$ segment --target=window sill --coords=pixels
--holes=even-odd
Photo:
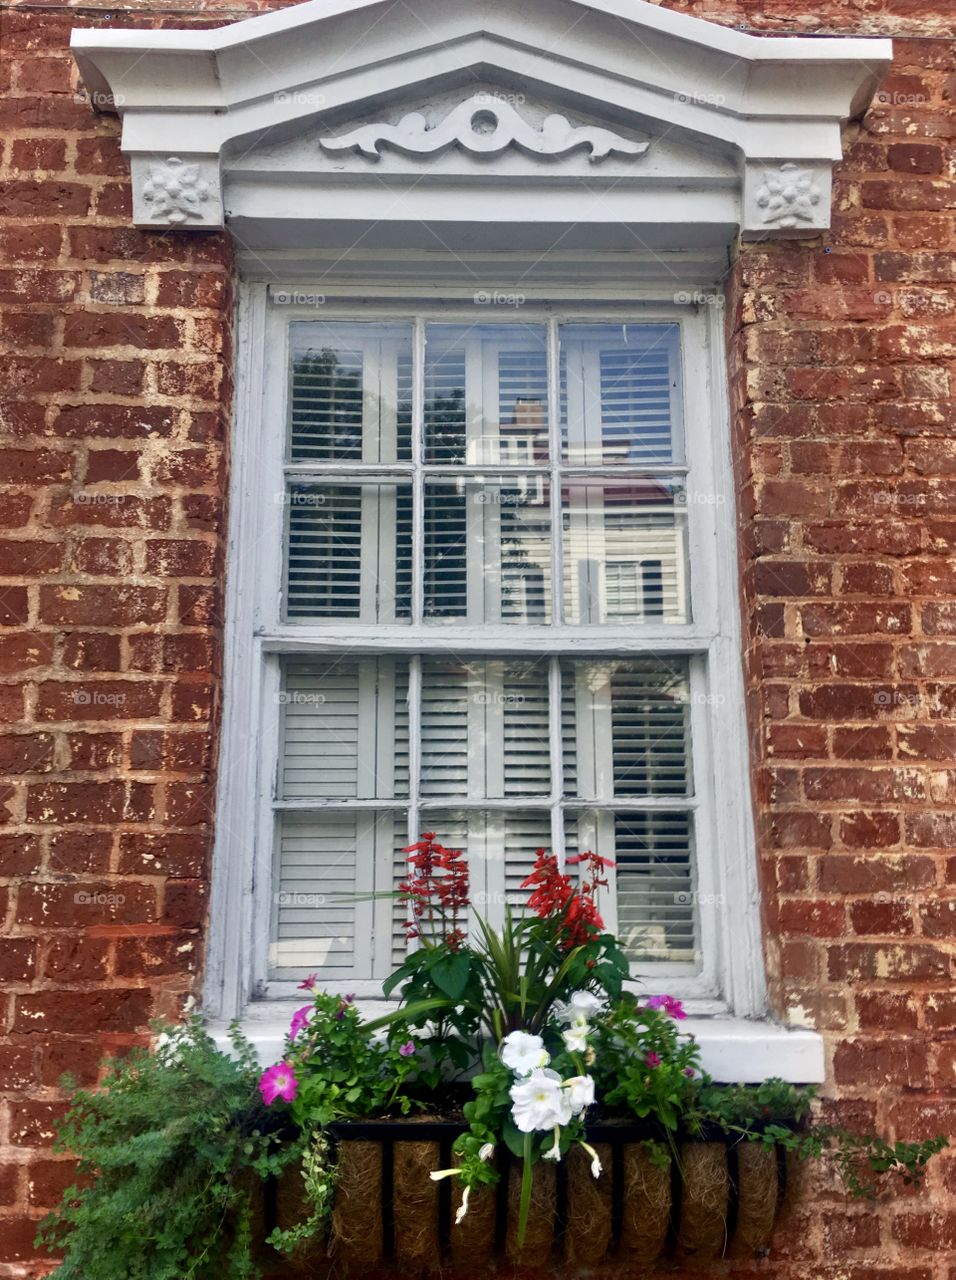
[[[767,1021],[754,1021],[728,1016],[691,1016],[680,1025],[683,1031],[693,1034],[700,1043],[702,1066],[716,1081],[727,1083],[756,1083],[773,1076],[797,1084],[818,1084],[825,1080],[824,1040],[816,1031],[802,1029],[789,1029]],[[264,1066],[280,1058],[289,1021],[297,1002],[277,1004],[270,1003],[248,1008],[240,1024]],[[229,1049],[227,1022],[210,1020],[207,1027],[219,1048]],[[358,1002],[367,1016],[374,1016],[374,1008],[382,1002]]]

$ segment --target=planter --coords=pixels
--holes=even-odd
[[[451,1147],[462,1126],[446,1122],[400,1121],[338,1125],[332,1129],[338,1169],[330,1238],[281,1268],[313,1270],[332,1263],[336,1270],[358,1274],[381,1266],[418,1276],[450,1267],[473,1269],[499,1256],[512,1267],[550,1269],[562,1263],[590,1269],[607,1266],[641,1272],[672,1256],[685,1265],[702,1264],[720,1257],[747,1258],[766,1252],[787,1184],[787,1165],[778,1150],[753,1143],[689,1142],[681,1144],[678,1163],[655,1164],[646,1145],[647,1130],[631,1124],[592,1125],[587,1136],[602,1160],[603,1174],[594,1180],[589,1156],[577,1146],[559,1166],[540,1161],[535,1165],[531,1209],[524,1243],[517,1242],[521,1163],[499,1150],[499,1186],[475,1189],[462,1224],[453,1222],[463,1193],[454,1177],[434,1183],[428,1173],[452,1166]],[[266,1220],[294,1221],[292,1202],[300,1194],[298,1170],[290,1170],[267,1197]]]

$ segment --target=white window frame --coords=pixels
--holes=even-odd
[[[283,652],[315,657],[343,652],[420,654],[453,646],[457,653],[494,656],[497,652],[580,655],[581,626],[415,626],[281,622],[281,581],[284,505],[273,497],[284,490],[289,325],[310,319],[403,320],[416,316],[416,343],[420,344],[425,322],[503,320],[466,306],[389,295],[377,305],[327,299],[322,308],[271,304],[266,284],[244,281],[240,289],[237,341],[237,412],[233,438],[226,615],[225,699],[220,764],[214,884],[206,978],[206,1008],[213,1017],[239,1016],[252,1001],[280,1001],[294,995],[294,984],[266,982],[275,832],[273,789],[278,764],[280,659]],[[560,302],[528,296],[520,321],[545,321],[555,345],[558,324],[616,321],[680,324],[692,622],[612,625],[588,633],[588,653],[687,655],[691,672],[691,739],[694,764],[697,883],[704,969],[693,977],[670,975],[665,962],[641,988],[648,992],[663,985],[688,1000],[697,1014],[757,1017],[766,1011],[744,712],[734,503],[720,311],[717,307],[665,306],[651,299],[596,300],[562,290]],[[549,389],[553,466],[559,426],[559,388]],[[380,980],[343,983],[361,998],[380,997]],[[714,763],[720,760],[722,781],[718,798]],[[415,385],[416,409],[422,405],[422,386]],[[560,559],[556,561],[554,591],[560,584]],[[552,382],[558,382],[552,347]]]

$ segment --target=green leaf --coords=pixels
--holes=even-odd
[[[444,956],[431,967],[431,974],[437,987],[452,1001],[457,1002],[463,994],[470,975],[471,958],[467,952],[460,952]]]

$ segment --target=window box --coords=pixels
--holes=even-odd
[[[795,1191],[800,1162],[785,1159],[783,1151],[752,1142],[698,1141],[679,1144],[679,1161],[656,1164],[642,1143],[655,1135],[647,1125],[611,1122],[589,1126],[588,1137],[605,1169],[599,1181],[591,1177],[590,1158],[578,1147],[557,1167],[540,1161],[535,1165],[531,1212],[523,1246],[516,1239],[521,1164],[505,1154],[508,1164],[497,1187],[474,1191],[462,1223],[453,1222],[462,1194],[454,1179],[432,1182],[428,1173],[450,1167],[452,1142],[465,1129],[452,1121],[376,1121],[333,1125],[338,1170],[335,1205],[329,1237],[293,1260],[304,1268],[329,1259],[352,1273],[391,1263],[404,1272],[420,1273],[446,1266],[484,1266],[497,1258],[514,1266],[548,1269],[560,1262],[582,1266],[644,1267],[671,1256],[686,1263],[757,1256],[768,1248],[776,1219]],[[264,1191],[262,1227],[266,1233],[275,1225],[288,1228],[306,1214],[298,1169],[291,1169]]]

